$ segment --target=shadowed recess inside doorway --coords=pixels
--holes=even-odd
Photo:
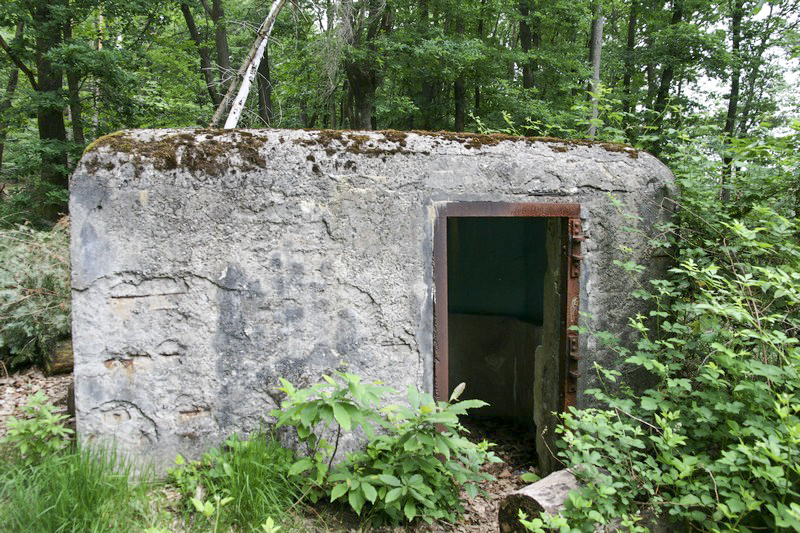
[[[512,431],[501,431],[511,447],[515,436],[532,444],[536,429],[537,410],[558,408],[542,398],[558,393],[558,362],[560,323],[560,235],[561,219],[533,217],[449,217],[447,225],[448,333],[449,355],[448,381],[451,389],[464,381],[467,385],[463,398],[476,398],[488,402],[489,406],[474,411],[468,422],[474,431],[490,435],[502,428],[514,427]]]

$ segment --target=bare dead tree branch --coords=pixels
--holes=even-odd
[[[38,84],[34,74],[19,58],[10,47],[0,33],[0,47],[5,51],[12,61],[27,77],[33,89],[38,91]]]
[[[256,74],[259,65],[265,51],[269,35],[279,12],[285,4],[285,0],[275,0],[272,5],[268,14],[245,61],[237,73],[237,79],[242,79],[242,84],[231,107],[231,110],[223,128],[235,128],[244,106],[248,93]],[[226,110],[236,88],[235,79],[230,85],[222,101],[218,107],[210,123],[210,127],[216,126]]]

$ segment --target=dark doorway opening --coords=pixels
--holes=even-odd
[[[533,426],[534,354],[542,339],[544,276],[547,265],[545,242],[546,219],[535,217],[450,217],[447,222],[448,306],[448,338],[449,354],[448,381],[452,387],[462,382],[467,384],[466,397],[481,399],[490,405],[474,411],[474,416],[508,419],[526,427]]]
[[[468,384],[462,398],[482,399],[491,405],[473,411],[468,424],[477,434],[495,433],[512,448],[519,450],[523,469],[531,465],[524,455],[538,456],[540,470],[550,472],[553,444],[554,412],[559,412],[574,401],[578,339],[568,329],[577,322],[578,281],[581,240],[578,204],[515,204],[480,202],[448,203],[438,208],[434,243],[436,289],[434,355],[435,395],[445,401],[460,382]]]

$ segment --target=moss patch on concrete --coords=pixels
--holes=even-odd
[[[264,141],[251,132],[223,130],[198,129],[193,131],[170,135],[158,140],[144,141],[139,140],[124,131],[102,137],[88,146],[85,152],[87,169],[95,173],[101,166],[99,157],[90,155],[104,149],[129,156],[137,171],[141,171],[145,160],[158,170],[171,171],[180,167],[188,169],[194,176],[202,175],[219,176],[228,168],[235,166],[245,171],[266,167],[265,158],[259,153]]]
[[[569,140],[547,137],[528,137],[499,134],[479,134],[475,133],[414,131],[406,132],[391,130],[373,132],[374,135],[379,135],[384,138],[370,136],[364,133],[346,130],[305,130],[316,135],[315,138],[294,140],[296,144],[308,147],[316,146],[323,147],[329,157],[341,151],[371,157],[385,157],[390,155],[420,153],[427,155],[428,151],[418,152],[407,149],[406,139],[409,133],[449,141],[457,142],[469,149],[478,149],[488,146],[495,146],[505,141],[517,143],[523,142],[529,145],[537,143],[547,143],[554,152],[565,152],[572,148],[582,146],[598,146],[609,152],[622,153],[633,159],[638,159],[639,151],[625,144],[586,140]],[[378,145],[383,141],[387,141],[395,145],[387,147]]]
[[[195,176],[205,175],[216,176],[233,167],[246,171],[266,167],[266,161],[261,152],[265,139],[247,130],[197,129],[166,136],[158,140],[142,141],[124,131],[101,137],[89,145],[85,151],[87,168],[93,173],[101,169],[113,171],[113,163],[101,164],[95,152],[106,150],[129,155],[137,173],[142,171],[146,162],[161,171],[170,171],[185,167]],[[294,143],[302,146],[320,148],[330,157],[340,153],[354,154],[385,159],[390,156],[415,154],[430,155],[430,151],[409,149],[407,145],[408,132],[392,130],[369,132],[342,130],[308,130],[312,137],[295,139]],[[546,143],[553,152],[566,152],[573,148],[583,146],[598,146],[607,151],[621,153],[635,160],[639,155],[639,151],[627,145],[587,140],[568,140],[546,137],[522,137],[499,134],[413,131],[413,133],[430,138],[459,143],[468,149],[476,150],[506,142],[533,144]],[[286,142],[282,136],[280,142]]]

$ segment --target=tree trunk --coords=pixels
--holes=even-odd
[[[630,128],[628,115],[632,110],[636,109],[636,103],[634,100],[631,87],[634,71],[634,55],[636,40],[636,34],[638,11],[638,0],[631,0],[631,5],[628,20],[626,42],[626,47],[624,59],[623,94],[623,110],[626,129]]]
[[[351,90],[351,94],[353,99],[353,117],[351,125],[354,129],[367,130],[372,130],[372,109],[374,104],[375,94],[377,87],[377,82],[372,72],[361,70],[360,65],[354,64],[346,66],[346,72]]]
[[[720,198],[723,205],[727,205],[731,199],[731,194],[733,170],[733,159],[730,153],[730,143],[735,131],[740,88],[741,66],[741,57],[740,53],[741,41],[741,25],[744,13],[744,0],[736,0],[731,16],[731,35],[732,45],[731,54],[734,61],[731,76],[731,85],[724,130],[726,141],[726,151],[723,157],[721,192]]]
[[[215,37],[215,42],[221,87],[225,88],[228,82],[232,82],[233,78],[233,74],[230,64],[230,54],[227,37],[227,32],[224,11],[221,0],[213,0],[212,5],[211,14],[214,25]]]
[[[353,34],[348,44],[361,51],[362,57],[346,62],[344,69],[350,85],[354,106],[354,128],[359,129],[370,130],[374,128],[373,111],[376,91],[382,81],[382,74],[380,66],[373,56],[376,52],[376,41],[386,14],[386,4],[381,0],[370,0],[366,15],[366,31],[363,36],[361,28],[355,28],[355,24],[352,20]]]
[[[748,60],[749,66],[745,69],[745,64],[744,57],[741,58],[742,64],[742,70],[748,72],[743,76],[747,81],[744,93],[745,98],[740,115],[737,128],[740,134],[746,135],[750,128],[751,114],[754,103],[757,100],[756,95],[756,85],[759,78],[759,69],[763,62],[763,54],[772,42],[771,36],[773,31],[770,29],[773,19],[773,6],[770,4],[768,17],[763,22],[765,28],[762,30],[759,43],[752,51]],[[760,84],[760,91],[763,91],[763,84]]]
[[[99,112],[100,90],[100,86],[96,78],[95,80],[92,93],[93,103],[93,117],[92,121],[93,133],[94,138],[99,137],[100,126]],[[96,49],[99,51],[103,49],[103,42],[104,20],[102,12],[99,12],[97,19],[97,34]]]
[[[48,353],[44,357],[44,365],[45,375],[50,376],[70,373],[73,371],[74,363],[73,347],[71,338],[57,341]]]
[[[674,75],[674,67],[675,60],[671,57],[667,57],[666,62],[662,70],[660,82],[658,91],[654,105],[654,109],[657,113],[659,117],[662,117],[665,110],[669,95],[670,88]],[[682,21],[683,13],[683,0],[673,0],[673,5],[671,25],[676,26]],[[661,119],[657,118],[659,124]]]
[[[675,60],[672,56],[672,50],[666,59],[666,63],[663,67],[658,91],[653,108],[656,114],[653,124],[657,130],[662,124],[666,110],[666,106],[669,98],[670,87],[674,77]],[[681,23],[683,16],[683,0],[673,0],[671,26],[676,26]],[[659,156],[662,148],[662,143],[660,139],[655,141],[651,150],[654,156]]]
[[[589,56],[592,69],[592,78],[590,86],[590,90],[592,102],[592,115],[590,124],[587,133],[589,138],[594,138],[596,134],[596,122],[599,115],[598,111],[599,97],[598,93],[600,86],[600,72],[604,21],[601,2],[598,0],[593,1],[593,19],[591,25],[591,34]]]
[[[80,98],[80,77],[74,68],[68,68],[67,73],[68,93],[68,97],[72,135],[72,141],[81,146],[85,145],[85,140],[82,113],[82,106]],[[64,38],[68,43],[72,38],[72,29],[71,25],[72,21],[68,20],[64,26]]]
[[[280,11],[285,4],[285,0],[274,0],[269,12],[245,61],[238,71],[237,78],[242,78],[242,84],[230,108],[230,113],[224,125],[225,129],[235,128],[242,112],[251,86],[266,48],[269,35]],[[236,84],[231,82],[225,95],[212,118],[211,127],[215,126],[219,121],[226,110],[234,92]]]
[[[645,67],[647,84],[646,103],[647,107],[651,109],[653,108],[658,90],[658,72],[656,58],[651,57]],[[664,6],[664,0],[650,0],[646,9],[653,13],[660,12]],[[652,29],[645,34],[645,50],[653,49],[656,44]],[[639,0],[643,3],[646,0]]]
[[[258,70],[258,86],[259,108],[259,116],[268,127],[272,127],[273,119],[272,89],[270,73],[270,68],[268,50],[268,45],[265,50],[264,55]]]
[[[526,531],[518,519],[519,511],[523,511],[529,518],[535,518],[542,512],[554,515],[565,508],[565,503],[568,499],[568,493],[581,487],[571,470],[559,470],[532,484],[510,493],[503,498],[498,507],[498,522],[499,530],[503,533],[522,533]]]
[[[184,2],[179,6],[182,12],[191,38],[197,48],[200,58],[201,71],[202,71],[210,98],[215,108],[219,106],[221,99],[217,90],[213,72],[213,68],[209,52],[205,46],[197,29],[195,21],[188,4]]]
[[[463,71],[454,82],[455,115],[454,126],[454,131],[459,132],[464,131],[466,110],[466,85]],[[464,34],[464,19],[460,14],[456,14],[455,31],[458,39],[462,41]]]
[[[522,64],[522,83],[523,89],[531,89],[534,85],[534,74],[531,61],[528,55],[532,46],[532,34],[529,22],[530,9],[529,0],[520,0],[518,6],[520,16],[519,35],[521,49],[525,57]]]
[[[63,188],[68,187],[67,160],[65,148],[66,134],[61,91],[62,85],[62,71],[52,63],[49,52],[61,43],[61,29],[55,11],[64,6],[62,2],[51,0],[39,2],[33,10],[33,21],[37,28],[35,43],[35,58],[38,76],[38,89],[37,118],[39,137],[42,144],[41,159],[42,163],[41,174],[44,182]],[[49,218],[57,213],[58,205],[44,215]]]
[[[485,29],[484,28],[484,9],[486,5],[486,0],[481,0],[480,7],[477,29],[477,38],[482,41],[483,41]],[[476,116],[479,113],[481,100],[480,83],[480,78],[476,76],[474,91],[474,108]]]
[[[0,177],[2,174],[2,167],[5,141],[7,133],[8,123],[8,113],[12,106],[14,94],[18,85],[19,73],[19,69],[14,65],[9,72],[6,88],[0,103]],[[16,26],[15,41],[22,39],[24,31],[24,21],[19,21]]]

